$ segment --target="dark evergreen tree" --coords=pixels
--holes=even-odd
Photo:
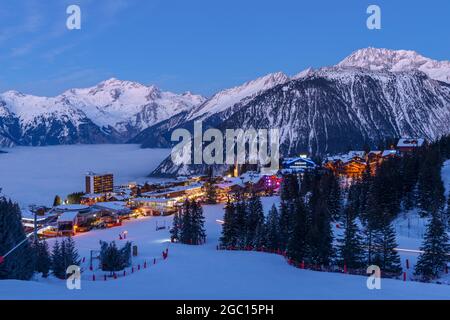
[[[269,212],[266,222],[266,244],[269,249],[276,250],[280,248],[280,241],[279,220],[279,216],[278,211],[275,205],[274,204]]]
[[[81,261],[74,241],[70,236],[62,241],[62,253],[64,264],[64,272],[70,266],[74,265],[79,266]]]
[[[62,204],[62,200],[60,196],[58,195],[56,195],[54,199],[53,206],[54,207],[58,206]]]
[[[350,269],[358,269],[364,267],[365,258],[364,251],[363,240],[358,227],[355,221],[355,214],[351,207],[347,207],[345,211],[345,224],[344,222],[345,229],[344,234],[342,238],[337,241],[339,242],[338,249],[338,261],[341,266],[345,265]]]
[[[34,241],[33,246],[34,251],[35,255],[35,271],[39,273],[41,273],[44,278],[47,278],[49,274],[51,266],[51,257],[49,251],[48,245],[46,241]]]
[[[21,221],[21,213],[18,205],[0,196],[0,254],[4,255],[24,240],[26,239],[25,233]],[[10,254],[5,258],[4,262],[0,264],[0,279],[9,279],[28,280],[32,277],[34,270],[33,252],[31,247],[29,241],[25,241]]]
[[[109,271],[111,276],[115,272],[120,271],[129,266],[131,261],[131,243],[127,242],[123,248],[119,249],[114,241],[109,243],[104,241],[100,241],[100,263],[102,271]]]
[[[192,216],[192,235],[191,233],[192,244],[198,245],[204,243],[206,239],[206,233],[205,229],[204,224],[205,219],[203,214],[203,210],[201,206],[198,202],[194,201],[193,201],[191,205],[192,213],[191,218]]]
[[[302,201],[298,199],[295,204],[294,222],[293,220],[294,227],[288,241],[287,250],[287,255],[292,259],[297,262],[301,262],[305,260],[310,249],[307,240],[308,231],[307,215],[307,211]]]
[[[420,212],[422,217],[428,216],[439,213],[445,203],[444,188],[441,177],[441,173],[442,159],[438,149],[436,148],[430,148],[425,154],[420,170],[418,181],[418,201]]]
[[[415,274],[424,280],[430,280],[436,278],[444,271],[449,259],[448,257],[449,247],[448,243],[449,239],[440,215],[438,214],[433,214],[429,223],[427,229],[421,249],[424,253],[420,255],[417,263],[415,267]]]
[[[389,275],[396,276],[400,275],[401,271],[402,271],[399,254],[393,249],[397,248],[396,237],[395,231],[391,223],[387,217],[383,222],[380,229],[378,230],[374,239],[375,254],[374,255],[374,264],[379,266],[384,273]]]
[[[243,196],[239,196],[238,200],[235,205],[235,223],[237,234],[237,245],[239,248],[243,248],[246,246],[247,232],[247,214],[248,212],[247,203],[244,199]]]
[[[331,227],[331,216],[329,208],[327,206],[327,196],[329,193],[329,176],[317,173],[314,179],[314,183],[310,199],[308,203],[308,208],[310,217],[308,222],[310,225],[308,229],[307,240],[307,245],[309,249],[309,262],[315,265],[329,265],[334,255],[333,242],[333,233]]]
[[[220,239],[221,245],[227,247],[232,246],[236,246],[237,244],[238,232],[238,228],[236,224],[236,208],[234,204],[233,204],[229,199],[224,210],[225,210],[224,217],[224,222],[222,226],[222,235]]]
[[[330,212],[331,218],[335,221],[340,221],[342,208],[342,198],[341,189],[338,177],[331,172],[329,174],[329,192],[327,201],[327,205]]]
[[[263,208],[260,197],[254,194],[247,203],[246,227],[246,245],[256,246],[257,247],[261,245],[263,241],[264,225],[264,215]],[[258,232],[258,239],[255,238]]]
[[[186,200],[183,205],[182,210],[181,221],[181,225],[182,227],[180,231],[180,242],[186,244],[192,244],[193,231],[192,218],[192,208],[190,200]]]
[[[54,276],[60,279],[65,279],[66,277],[66,268],[65,268],[63,255],[62,248],[62,244],[57,240],[56,240],[53,246],[51,257],[51,266],[52,272]]]
[[[86,194],[83,192],[76,192],[69,194],[67,197],[67,203],[70,204],[80,204],[81,201],[81,197]]]
[[[180,231],[182,227],[181,222],[182,218],[181,220],[180,214],[181,215],[180,211],[177,211],[174,215],[173,219],[172,228],[170,229],[171,239],[174,241],[179,241],[180,237]]]

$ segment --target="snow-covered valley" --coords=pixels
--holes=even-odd
[[[18,202],[22,207],[30,204],[43,205],[52,205],[55,195],[65,196],[70,193],[84,190],[84,176],[88,171],[109,172],[115,174],[115,183],[120,184],[145,180],[147,175],[169,154],[170,150],[160,149],[142,149],[137,145],[80,145],[60,146],[3,148],[7,153],[0,155],[0,188],[3,188],[3,193]]]

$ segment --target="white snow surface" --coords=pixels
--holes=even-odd
[[[199,117],[203,117],[224,111],[225,110],[232,107],[244,99],[253,97],[280,84],[285,83],[291,79],[282,72],[269,74],[251,81],[249,81],[239,86],[218,92],[204,103],[192,109],[188,117],[188,121]]]
[[[19,203],[23,207],[30,204],[45,205],[51,205],[56,194],[63,197],[70,193],[85,190],[84,177],[88,171],[101,172],[106,171],[114,173],[114,180],[116,185],[144,179],[171,151],[167,149],[142,149],[137,145],[128,144],[124,145],[80,145],[33,147],[18,147],[6,149],[8,153],[0,155],[0,188],[3,188],[3,193]]]
[[[221,226],[216,220],[223,219],[223,205],[204,206],[208,238],[206,245],[194,246],[178,244],[170,244],[168,230],[155,231],[156,220],[160,226],[166,221],[166,225],[170,225],[172,217],[150,217],[126,222],[123,226],[111,229],[94,231],[74,237],[81,256],[87,258],[91,249],[99,249],[99,240],[117,241],[121,247],[122,242],[117,239],[120,232],[128,231],[128,239],[138,246],[139,256],[133,259],[133,266],[141,265],[141,270],[131,274],[128,268],[126,277],[119,277],[116,281],[110,278],[105,282],[103,278],[104,273],[98,270],[88,271],[88,259],[82,266],[85,270],[82,276],[81,290],[67,290],[65,282],[54,278],[44,279],[39,278],[29,282],[10,280],[0,281],[0,299],[49,299],[53,300],[68,299],[356,299],[448,299],[450,295],[450,286],[396,280],[382,279],[381,290],[369,290],[366,285],[367,277],[302,270],[289,266],[281,256],[266,253],[227,251],[216,251],[216,245],[220,236]],[[149,263],[155,257],[160,257],[163,250],[169,246],[169,258],[164,261],[159,258],[156,265]],[[264,209],[267,213],[271,205],[278,202],[278,198],[263,198]],[[149,264],[146,270],[142,268],[144,260]],[[96,276],[96,282],[91,281],[93,272]],[[50,246],[55,240],[49,240]]]
[[[180,94],[162,91],[153,85],[147,86],[136,82],[124,81],[112,78],[89,88],[75,89],[69,90],[60,95],[53,97],[42,97],[24,94],[16,91],[10,91],[0,94],[0,101],[3,100],[6,104],[0,112],[6,114],[5,108],[11,113],[20,118],[22,124],[27,125],[40,116],[48,117],[56,115],[61,117],[65,115],[78,114],[82,118],[88,118],[100,127],[112,127],[121,132],[125,131],[128,125],[138,130],[142,130],[168,118],[180,112],[188,110],[205,101],[204,97],[187,92]]]
[[[439,61],[427,58],[414,51],[408,50],[392,50],[380,48],[374,48],[370,47],[355,51],[337,65],[341,67],[358,67],[376,71],[381,70],[395,72],[402,72],[414,70],[418,70],[423,72],[433,79],[445,82],[450,83],[450,61]]]

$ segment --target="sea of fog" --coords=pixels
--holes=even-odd
[[[141,149],[139,145],[121,144],[117,145],[79,145],[59,146],[3,148],[7,153],[0,153],[0,187],[4,190],[1,192],[24,207],[30,204],[51,205],[56,194],[63,197],[72,192],[79,191],[84,191],[84,176],[88,171],[101,172],[112,172],[115,177],[115,184],[121,184],[133,181],[142,182],[149,180],[146,176],[166,157],[170,154],[170,149]]]

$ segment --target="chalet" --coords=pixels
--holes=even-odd
[[[397,144],[397,150],[402,154],[412,153],[413,152],[424,145],[425,143],[425,139],[421,138],[400,138]]]
[[[84,205],[91,206],[98,202],[101,202],[106,201],[106,195],[104,194],[86,194],[82,196],[81,195],[80,203]]]
[[[364,151],[351,151],[346,154],[344,154],[328,157],[324,160],[323,166],[331,170],[337,174],[355,178],[356,177],[360,177],[367,168],[367,160]]]
[[[98,203],[93,206],[96,209],[102,212],[109,212],[114,214],[118,216],[119,217],[124,217],[128,216],[131,212],[131,209],[127,207],[127,203],[126,202],[118,201],[111,201],[107,202],[102,202]]]
[[[215,185],[216,189],[217,199],[218,202],[225,202],[227,201],[229,197],[233,197],[237,194],[243,192],[244,188],[244,186],[238,183],[227,181],[223,182]]]
[[[283,160],[282,165],[282,173],[286,173],[299,174],[306,172],[304,171],[309,171],[314,170],[317,166],[315,162],[305,156],[301,156],[299,157],[291,158],[287,158]]]
[[[57,224],[57,231],[59,236],[72,236],[76,234],[77,222],[77,220],[79,213],[78,211],[68,211],[63,213],[58,217]]]

